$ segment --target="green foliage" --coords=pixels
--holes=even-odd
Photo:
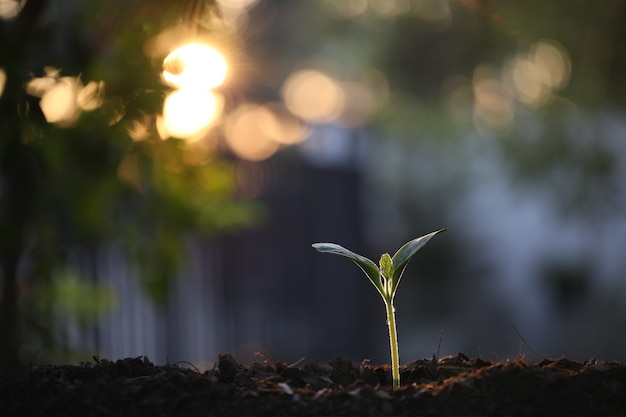
[[[408,242],[404,245],[394,254],[393,259],[387,252],[380,257],[379,267],[371,260],[355,253],[337,244],[331,243],[316,243],[312,245],[318,252],[334,254],[345,257],[356,263],[363,271],[378,291],[385,301],[392,302],[400,280],[408,263],[414,254],[420,249],[433,237],[437,234],[443,232],[448,229],[441,229],[431,233],[417,238]]]
[[[379,263],[379,267],[371,260],[334,243],[316,243],[311,246],[320,252],[328,253],[345,257],[356,263],[363,271],[383,298],[386,308],[389,331],[392,366],[393,385],[396,389],[400,384],[399,373],[399,361],[396,326],[395,321],[395,310],[393,302],[399,282],[410,260],[431,238],[448,229],[441,229],[412,240],[403,245],[392,257],[387,253],[382,254]]]
[[[168,281],[174,278],[177,264],[185,259],[183,246],[190,233],[210,237],[252,225],[261,220],[259,204],[238,198],[233,164],[220,156],[216,147],[198,150],[181,140],[159,138],[154,121],[161,111],[167,87],[160,80],[161,64],[158,58],[145,53],[145,45],[163,30],[179,21],[187,4],[160,0],[132,2],[78,2],[67,8],[52,0],[30,0],[17,17],[9,21],[0,20],[3,43],[0,53],[0,67],[8,80],[0,96],[0,275],[6,290],[0,292],[0,332],[7,343],[0,344],[0,374],[17,359],[22,334],[30,334],[32,329],[53,329],[43,305],[45,297],[58,298],[58,308],[82,321],[108,305],[107,295],[99,290],[91,292],[75,277],[61,277],[54,272],[64,268],[72,247],[93,249],[102,244],[113,244],[125,251],[126,259],[139,265],[143,287],[157,301],[165,301]],[[47,123],[40,107],[40,98],[28,94],[25,87],[32,79],[44,76],[44,67],[58,67],[59,77],[71,77],[85,84],[91,81],[103,81],[104,91],[101,107],[81,114],[73,124],[64,126]],[[131,138],[130,131],[137,120],[149,127],[141,140]],[[18,273],[25,284],[28,288],[17,291]],[[25,293],[38,293],[40,297],[23,300]],[[21,272],[18,267],[28,263],[28,271]]]
[[[71,321],[75,320],[81,324],[93,324],[97,322],[98,315],[112,308],[116,302],[116,295],[112,288],[102,284],[97,284],[89,283],[84,279],[75,271],[68,270],[58,275],[52,283],[49,293],[45,295],[46,299],[54,300],[54,306],[59,317],[66,321]]]

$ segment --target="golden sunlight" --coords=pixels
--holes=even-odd
[[[127,131],[132,140],[136,142],[142,141],[148,138],[150,134],[150,127],[154,121],[148,114],[143,114],[136,119],[129,122],[127,127]]]
[[[104,89],[104,82],[91,82],[84,86],[78,77],[60,77],[60,71],[52,67],[44,67],[45,76],[31,79],[26,85],[26,90],[29,95],[40,97],[40,107],[47,122],[56,124],[63,127],[71,126],[77,121],[82,111],[91,111],[100,107],[103,103]]]
[[[163,63],[163,79],[170,85],[176,88],[192,88],[196,90],[210,90],[222,84],[226,78],[228,71],[228,66],[226,61],[222,55],[215,49],[205,44],[197,43],[191,43],[182,46],[170,53],[165,59]]]
[[[221,7],[242,9],[249,8],[250,8],[258,2],[258,0],[217,0],[217,2]]]
[[[61,77],[55,85],[44,93],[40,101],[40,107],[45,117],[47,122],[63,125],[71,125],[77,120],[80,114],[80,108],[77,102],[77,96],[81,87],[77,79],[72,77]]]
[[[103,104],[104,98],[104,82],[102,81],[96,82],[92,81],[80,89],[77,95],[77,102],[79,106],[82,110],[89,111],[94,110],[98,108]]]
[[[210,91],[206,91],[186,88],[180,90],[176,90],[169,93],[164,102],[163,115],[163,119],[164,127],[168,136],[193,140],[201,138],[203,133],[208,129],[217,118],[221,112],[223,104],[222,97]]]

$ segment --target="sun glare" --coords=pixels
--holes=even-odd
[[[215,49],[205,44],[197,43],[188,43],[174,50],[163,60],[163,71],[162,75],[165,82],[174,88],[165,99],[163,110],[163,137],[175,137],[192,141],[200,139],[221,113],[223,104],[222,97],[211,90],[221,85],[226,78],[228,71],[228,66],[223,56]]]
[[[220,113],[222,104],[221,97],[210,91],[193,90],[188,88],[173,91],[169,93],[165,100],[163,112],[164,126],[170,136],[181,138],[192,138],[196,137],[210,126]]]
[[[219,86],[223,83],[226,78],[228,71],[228,66],[226,61],[222,55],[216,50],[208,45],[197,43],[192,43],[181,46],[169,54],[165,59],[163,63],[163,79],[170,85],[176,88],[192,88],[198,90],[209,90]]]

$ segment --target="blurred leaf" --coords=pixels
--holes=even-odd
[[[50,298],[54,301],[54,305],[60,314],[63,320],[76,320],[81,324],[94,324],[97,322],[99,315],[110,309],[115,305],[116,299],[114,291],[110,288],[106,286],[91,283],[83,279],[76,271],[67,270],[58,275],[52,283]]]

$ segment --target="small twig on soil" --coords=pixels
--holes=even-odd
[[[533,349],[527,342],[518,330],[514,324],[511,324],[511,326],[514,331],[520,339],[521,341],[520,351],[518,353],[518,357],[520,356],[524,346],[532,353],[544,359],[548,359],[549,357],[548,355],[542,354]]]
[[[184,364],[185,364],[191,367],[199,374],[203,373],[192,363],[188,361],[186,361],[182,360],[184,361],[179,361],[175,363],[175,365]]]
[[[263,353],[259,351],[255,352],[254,351],[254,355],[259,356],[265,360],[266,362],[267,363],[271,365],[275,365],[274,364],[273,360]]]
[[[306,357],[302,357],[295,362],[287,366],[290,367],[296,367],[298,366],[307,360],[307,358]]]
[[[441,329],[440,331],[437,350],[436,356],[437,360],[439,359],[440,355],[440,350],[442,343],[444,335],[444,329]]]

